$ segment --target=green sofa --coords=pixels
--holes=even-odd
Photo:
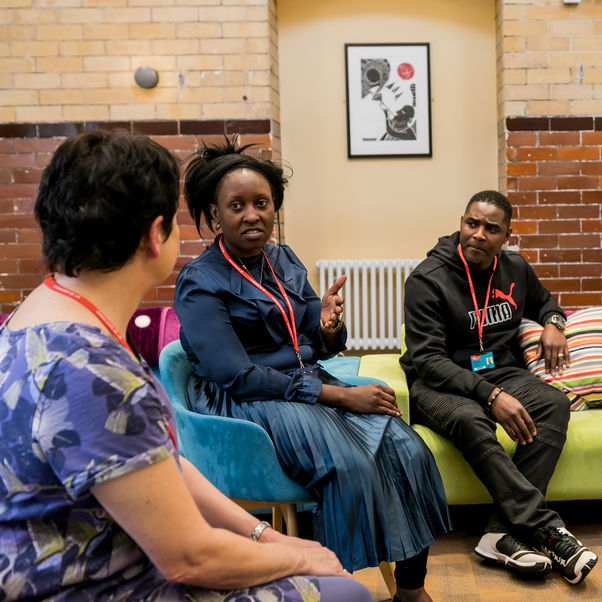
[[[602,499],[602,409],[589,409],[571,413],[566,444],[548,489],[547,499],[553,501]],[[447,500],[450,505],[491,503],[492,499],[461,454],[451,442],[425,426],[413,424],[412,428],[419,434],[433,453],[444,484]],[[342,380],[351,375],[373,378],[384,382],[395,391],[398,405],[407,423],[411,424],[409,404],[409,395],[405,376],[399,364],[399,353],[387,353],[352,357],[337,357],[322,362],[327,369]],[[512,454],[516,446],[499,425],[498,438],[508,453]]]

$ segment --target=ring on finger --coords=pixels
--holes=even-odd
[[[564,353],[560,352],[560,354],[559,352],[557,356],[559,359],[563,359],[565,357]]]

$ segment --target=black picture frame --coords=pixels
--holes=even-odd
[[[345,47],[347,125],[347,144],[348,158],[419,157],[432,157],[431,105],[430,86],[430,43],[376,43],[372,44],[348,43]]]

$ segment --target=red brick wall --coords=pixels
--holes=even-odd
[[[29,124],[0,124],[0,312],[9,312],[39,283],[45,272],[40,252],[41,234],[33,216],[33,208],[41,174],[56,147],[68,136],[89,129],[122,127],[132,132],[150,135],[184,162],[198,145],[223,141],[225,135],[239,134],[241,144],[258,143],[257,153],[264,158],[272,158],[273,130],[270,120],[253,120],[169,121],[138,122]],[[177,275],[182,266],[202,252],[213,239],[211,231],[204,226],[200,238],[188,214],[184,200],[180,199],[179,223],[181,240],[179,257],[173,272],[164,284],[153,289],[144,300],[145,305],[170,305],[173,299],[173,289]]]
[[[602,197],[602,117],[508,117],[506,121],[507,181],[508,196],[515,209],[511,241],[532,265],[544,284],[551,290],[565,309],[602,304],[602,252],[601,247],[602,215],[601,211]]]

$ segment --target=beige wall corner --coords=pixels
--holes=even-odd
[[[378,0],[368,3],[355,0],[307,1],[279,0],[278,4],[283,158],[291,163],[294,173],[286,199],[287,240],[305,263],[315,284],[317,259],[348,258],[422,257],[438,237],[456,229],[466,201],[475,191],[498,186],[496,112],[496,41],[494,0],[423,1],[418,3]],[[430,42],[433,158],[347,159],[345,67],[344,43]]]

